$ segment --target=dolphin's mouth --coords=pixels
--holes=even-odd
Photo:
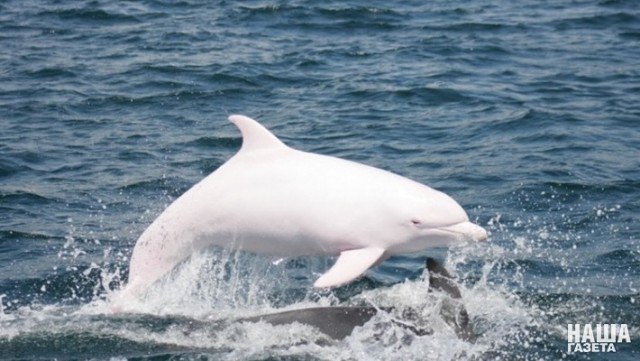
[[[488,235],[485,229],[473,223],[466,221],[449,226],[440,228],[437,229],[447,232],[454,233],[456,236],[461,237],[467,240],[476,241],[484,241],[488,239]]]

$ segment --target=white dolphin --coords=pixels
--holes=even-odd
[[[122,295],[142,291],[196,251],[215,246],[281,256],[340,255],[335,264],[313,284],[320,288],[338,286],[353,280],[392,254],[409,253],[466,240],[484,240],[488,237],[484,229],[470,221],[462,207],[448,195],[406,178],[377,168],[338,158],[295,150],[287,146],[255,120],[239,115],[233,115],[228,118],[240,129],[243,139],[241,150],[224,164],[177,199],[145,230],[136,243],[131,258],[128,284]]]

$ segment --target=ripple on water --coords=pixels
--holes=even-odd
[[[191,359],[210,354],[217,359],[500,359],[548,360],[580,358],[564,354],[566,323],[603,321],[640,324],[637,314],[640,218],[638,141],[638,12],[635,0],[587,0],[579,2],[448,2],[372,4],[361,1],[349,3],[236,3],[150,0],[143,2],[22,2],[20,7],[0,2],[0,232],[0,349],[14,358],[150,357]],[[428,318],[434,316],[420,271],[421,254],[391,259],[354,284],[326,293],[312,291],[310,283],[331,264],[331,258],[284,260],[235,256],[221,259],[212,253],[198,255],[150,292],[136,310],[165,316],[109,315],[108,302],[126,275],[131,248],[142,231],[166,205],[236,152],[242,139],[226,117],[239,112],[259,119],[292,147],[352,159],[414,178],[449,193],[463,205],[471,217],[491,231],[490,242],[437,252],[460,282],[464,301],[479,339],[474,345],[459,339],[445,328],[425,337],[386,327],[382,318],[363,328],[343,343],[329,343],[311,329],[216,323],[238,314],[357,301],[400,306],[421,302]],[[634,343],[613,356],[597,356],[637,358],[638,346]]]

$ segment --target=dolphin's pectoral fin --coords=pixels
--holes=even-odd
[[[382,248],[372,247],[366,248],[356,249],[342,252],[334,265],[314,283],[314,287],[319,288],[333,287],[341,285],[351,281],[363,274],[363,273],[383,259],[386,250]]]

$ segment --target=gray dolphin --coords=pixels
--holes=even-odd
[[[364,325],[380,311],[389,312],[394,308],[378,308],[370,306],[336,306],[332,307],[319,307],[293,310],[238,319],[242,322],[266,322],[273,325],[285,325],[295,323],[299,323],[311,326],[333,339],[340,340],[350,335],[356,327]],[[426,267],[429,272],[429,283],[431,291],[438,291],[447,295],[440,308],[440,314],[443,320],[454,329],[458,337],[467,341],[475,341],[475,335],[470,324],[468,314],[461,300],[461,293],[452,277],[444,267],[432,258],[427,258]],[[415,326],[410,322],[417,316],[410,311],[402,313],[408,319],[393,321],[397,325],[410,330],[419,336],[429,334],[433,331]]]

